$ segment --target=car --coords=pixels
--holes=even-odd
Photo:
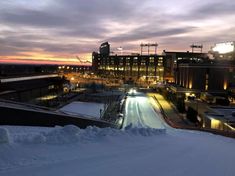
[[[123,118],[125,116],[121,113],[119,113],[118,116],[118,118]]]
[[[131,88],[128,93],[129,96],[135,96],[136,94],[136,90],[137,89]]]

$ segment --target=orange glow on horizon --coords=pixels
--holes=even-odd
[[[16,56],[0,56],[0,63],[22,64],[44,64],[63,65],[91,65],[91,63],[80,63],[76,56],[66,56],[65,54],[60,56],[51,54],[49,53],[31,52],[21,52],[20,55]],[[82,60],[87,61],[85,60],[91,61],[91,54],[87,53],[83,54],[81,54],[78,56],[82,58]]]
[[[0,63],[11,64],[34,64],[38,65],[36,64],[41,65],[39,64],[46,65],[80,65],[89,66],[92,64],[82,64],[78,62],[77,63],[73,62],[66,62],[50,61],[37,61],[31,60],[33,61],[28,60],[24,60],[12,59],[2,59],[1,58]]]

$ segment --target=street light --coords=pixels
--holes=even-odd
[[[123,53],[123,48],[121,46],[117,48],[118,52],[119,50],[122,56]]]

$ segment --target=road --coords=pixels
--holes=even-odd
[[[152,106],[150,102],[151,101],[151,97],[148,97],[144,94],[138,93],[134,96],[128,96],[127,101],[126,99],[125,116],[123,125],[123,129],[124,128],[131,125],[131,127],[136,128],[148,128],[161,129],[165,129],[165,125],[162,119],[161,118],[161,114],[156,112],[155,111]]]

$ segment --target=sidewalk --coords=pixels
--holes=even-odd
[[[183,119],[181,115],[177,112],[167,100],[165,100],[163,96],[159,94],[155,93],[152,93],[148,95],[152,97],[153,97],[158,105],[166,123],[172,127],[174,128],[183,129],[200,131],[212,133],[217,135],[221,135],[227,137],[235,138],[235,132],[229,132],[212,129],[196,127],[194,125],[190,124],[188,124],[186,120]]]
[[[165,100],[163,96],[159,94],[155,93],[153,94],[148,94],[153,97],[154,97],[156,101],[160,107],[160,111],[161,110],[164,117],[164,118],[169,125],[175,128],[184,128],[195,127],[194,125],[189,123],[185,120],[184,121],[183,116],[178,113],[167,100]]]

